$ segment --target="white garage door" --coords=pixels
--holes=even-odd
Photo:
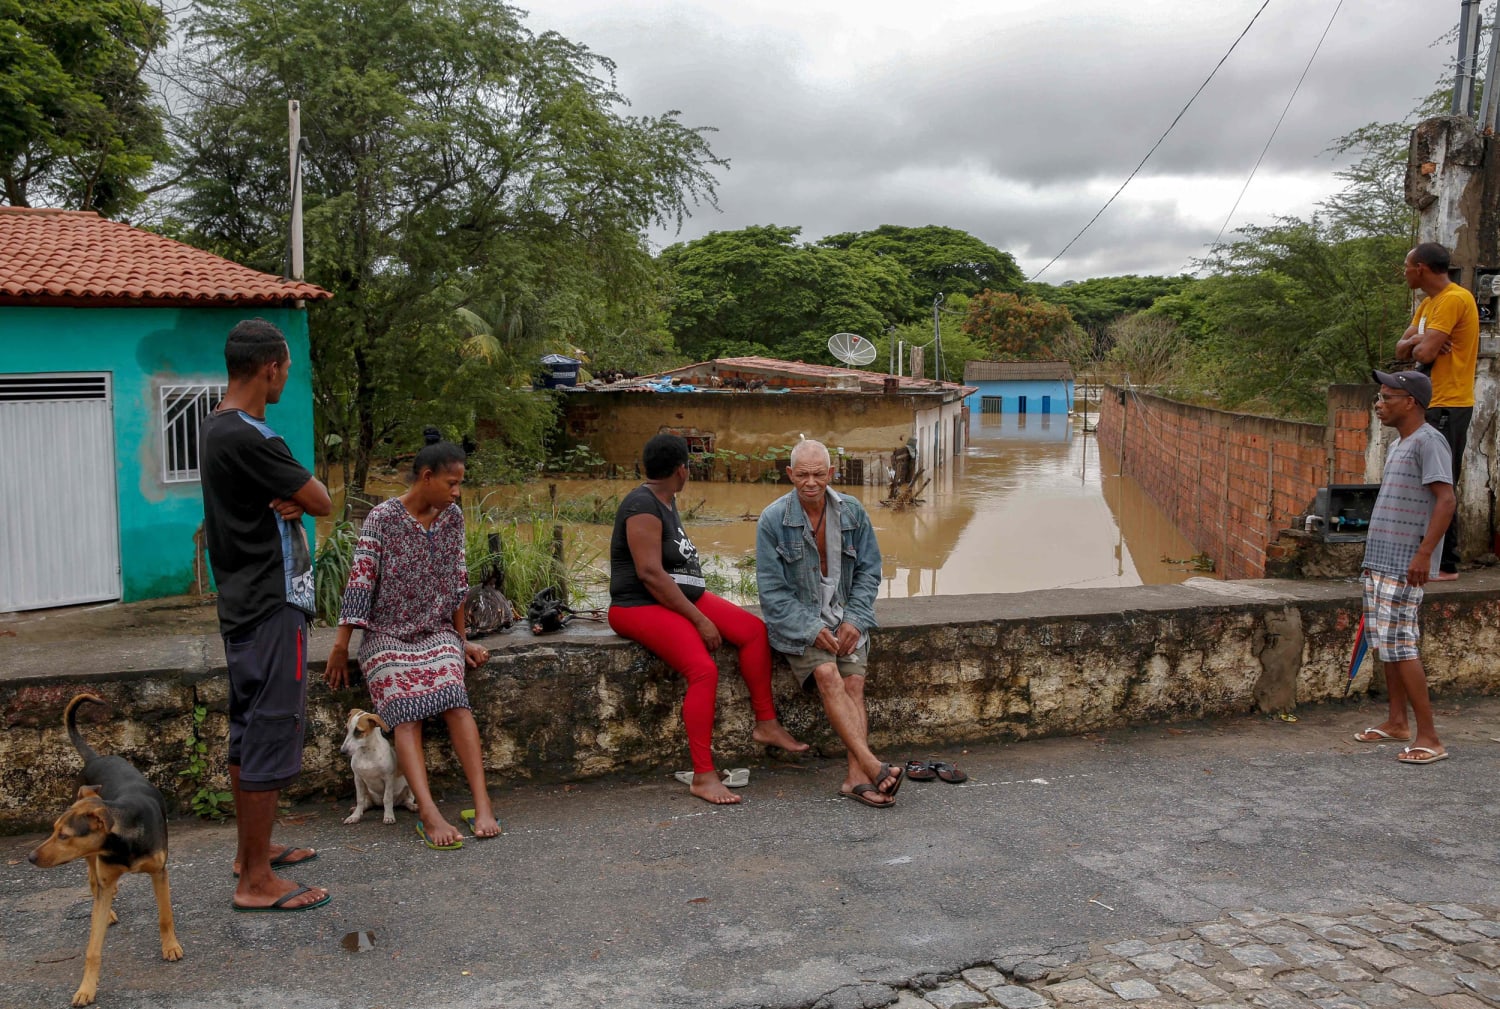
[[[71,373],[43,375],[0,375],[0,612],[43,608],[120,598],[121,586],[111,387],[109,374]]]

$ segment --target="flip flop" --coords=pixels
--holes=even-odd
[[[883,794],[894,800],[905,778],[902,769],[890,764],[882,763],[880,772],[873,783],[877,790],[882,782],[891,778],[895,778],[895,783],[891,789],[882,791]]]
[[[721,781],[727,788],[739,788],[746,787],[749,782],[750,772],[748,768],[735,768],[727,770],[720,770]],[[674,777],[681,783],[689,786],[693,785],[694,772],[690,770],[674,772]]]
[[[427,847],[433,850],[455,850],[460,849],[464,846],[462,840],[456,840],[450,844],[442,845],[437,844],[430,840],[421,822],[418,821],[415,826],[416,832]]]
[[[1441,753],[1430,748],[1421,746],[1410,746],[1403,749],[1397,759],[1399,763],[1407,764],[1422,765],[1433,763],[1449,758],[1449,754],[1445,751]],[[1427,756],[1409,757],[1405,755],[1415,753]]]
[[[841,790],[837,793],[842,797],[849,798],[873,808],[884,809],[894,805],[894,801],[880,802],[867,797],[867,793],[879,793],[878,787],[870,784],[861,783],[856,785],[848,792]]]
[[[1405,742],[1409,737],[1399,738],[1377,727],[1371,727],[1355,734],[1353,738],[1358,742],[1365,743],[1378,742],[1384,740],[1400,741]]]
[[[914,759],[906,761],[905,770],[905,777],[913,781],[924,782],[936,780],[937,774],[931,763]]]
[[[270,860],[269,866],[273,869],[297,865],[312,861],[317,857],[317,850],[296,845],[287,845],[278,856]],[[287,858],[288,854],[300,850],[309,850],[312,854],[299,858]],[[233,873],[236,878],[240,875],[237,871]]]
[[[968,775],[951,763],[935,761],[930,764],[937,777],[946,783],[959,784],[968,780]]]
[[[501,835],[478,835],[475,825],[477,818],[477,812],[473,808],[461,810],[459,814],[461,821],[467,826],[471,833],[476,839],[485,840],[490,840]],[[499,820],[497,816],[496,821],[498,827]],[[500,831],[503,833],[503,826]]]
[[[303,894],[310,892],[313,888],[305,885],[298,884],[297,888],[285,894],[270,905],[253,907],[241,905],[232,901],[233,910],[239,912],[297,912],[309,910],[328,904],[331,899],[331,894],[326,894],[319,900],[303,905],[287,907],[286,902]]]

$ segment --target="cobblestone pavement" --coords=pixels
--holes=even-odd
[[[895,1009],[1046,1009],[1050,1007],[1155,1009],[1253,1007],[1261,1009],[1383,1009],[1387,1007],[1479,1009],[1500,1004],[1500,909],[1449,903],[1424,906],[1387,902],[1341,914],[1277,914],[1262,910],[1236,911],[1218,920],[1143,939],[1129,939],[1049,950],[1038,947],[1017,949],[951,977],[928,976],[896,994]]]

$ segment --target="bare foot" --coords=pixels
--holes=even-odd
[[[482,838],[497,837],[503,832],[495,816],[491,804],[486,800],[476,800],[475,815],[472,828],[475,835]]]
[[[722,782],[717,771],[700,774],[695,772],[690,790],[693,795],[713,804],[738,804],[742,801],[740,797],[732,793]]]
[[[1437,574],[1432,576],[1431,580],[1438,581],[1457,581],[1460,575],[1456,572],[1441,571]]]
[[[317,852],[312,848],[273,844],[269,850],[269,859],[273,867],[282,867],[291,866],[310,860],[316,856]],[[237,876],[241,875],[242,866],[237,858],[233,863],[233,873]]]
[[[809,744],[799,742],[782,726],[777,718],[763,721],[757,721],[752,732],[752,740],[759,744],[777,747],[789,753],[798,754],[803,753],[810,749]]]
[[[429,810],[418,814],[423,828],[426,833],[428,841],[437,846],[449,845],[462,840],[462,833],[446,821],[435,807]]]
[[[262,908],[270,906],[283,896],[300,888],[302,884],[277,876],[272,876],[269,886],[253,888],[243,880],[235,890],[233,900],[235,906],[243,908]],[[307,906],[323,900],[327,895],[327,890],[319,887],[309,887],[307,891],[287,901],[282,907],[291,910]]]

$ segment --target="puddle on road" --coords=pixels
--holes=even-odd
[[[353,953],[362,953],[372,951],[375,945],[375,935],[371,930],[346,933],[341,940],[341,946],[347,951]]]
[[[1115,460],[1074,417],[972,415],[969,446],[925,492],[922,506],[900,513],[879,506],[887,488],[873,485],[836,487],[859,498],[873,519],[883,554],[883,598],[1175,583],[1202,573],[1186,561],[1197,552],[1133,479],[1119,475]],[[786,485],[690,482],[679,497],[680,510],[698,509],[699,517],[685,520],[690,534],[707,563],[732,579],[739,575],[750,596],[729,592],[730,597],[753,602],[753,569],[735,569],[735,562],[755,554],[755,515],[790,488]],[[568,554],[588,558],[604,573],[611,526],[564,523]],[[516,503],[529,499],[543,508],[548,498],[547,481],[525,485],[466,489],[465,502]],[[557,480],[558,499],[622,496],[637,484],[634,480]],[[399,487],[381,487],[383,493],[399,492]]]

